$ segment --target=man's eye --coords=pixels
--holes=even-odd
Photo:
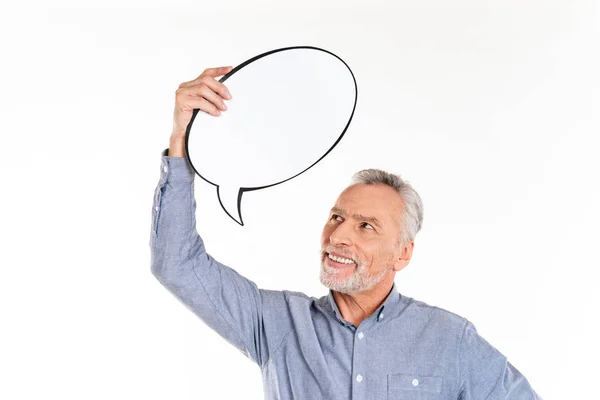
[[[370,230],[374,229],[373,226],[368,223],[364,222],[360,225],[363,227],[367,229],[372,229]]]
[[[337,215],[338,214],[334,214],[331,216],[331,220],[340,221],[342,220],[341,216]]]

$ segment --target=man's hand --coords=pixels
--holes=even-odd
[[[193,109],[199,109],[214,116],[218,116],[227,109],[224,99],[230,100],[231,96],[226,86],[218,81],[216,78],[229,73],[232,69],[231,65],[226,67],[208,68],[194,80],[182,83],[176,91],[176,97],[173,124],[173,129],[170,140],[169,152],[169,156],[182,157],[185,155],[185,135],[187,127],[193,114]]]

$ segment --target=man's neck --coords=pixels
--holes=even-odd
[[[368,291],[349,294],[342,293],[332,290],[333,296],[339,310],[344,320],[353,324],[358,327],[362,321],[374,313],[386,299],[390,292],[394,282],[382,282],[374,288]]]

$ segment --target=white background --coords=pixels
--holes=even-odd
[[[273,2],[123,1],[53,2],[52,7],[24,2],[21,6],[3,5],[0,14],[0,132],[2,137],[0,216],[0,399],[142,399],[263,398],[259,368],[219,337],[169,294],[150,273],[148,243],[153,192],[159,176],[160,153],[169,143],[175,88],[211,66],[234,65],[265,51],[291,45],[315,45],[339,54],[352,68],[359,85],[359,98],[354,120],[342,142],[323,161],[291,182],[244,195],[244,228],[236,224],[220,209],[215,188],[197,179],[198,228],[212,254],[264,288],[299,290],[318,297],[327,292],[318,282],[319,234],[330,207],[355,170],[372,166],[400,173],[415,186],[425,200],[425,222],[411,264],[395,278],[401,293],[460,314],[475,323],[482,335],[507,356],[545,399],[589,399],[596,393],[600,334],[598,307],[599,146],[599,9],[596,1],[403,1]],[[264,113],[276,112],[277,98],[264,104]]]

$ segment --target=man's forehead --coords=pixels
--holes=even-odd
[[[361,184],[356,184],[348,187],[340,193],[336,201],[335,206],[340,208],[344,208],[351,205],[362,206],[368,206],[373,205],[378,206],[397,207],[401,207],[402,201],[400,194],[394,189],[386,185],[380,184],[373,185]]]
[[[402,205],[402,201],[399,194],[392,188],[381,185],[369,185],[359,184],[347,187],[339,196],[332,208],[332,212],[341,215],[359,215],[377,218],[381,220],[392,217],[395,221],[401,211]]]
[[[345,206],[340,204],[336,202],[336,204],[331,208],[331,212],[343,216],[355,216],[359,215],[371,217],[376,217],[381,216],[391,211],[391,208],[386,209],[369,207],[351,206]]]

